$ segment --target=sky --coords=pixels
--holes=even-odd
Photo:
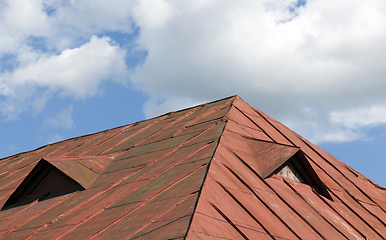
[[[1,0],[0,5],[0,158],[37,148],[50,143],[128,124],[173,111],[237,94],[254,107],[273,117],[382,186],[386,186],[384,171],[386,164],[386,6],[385,0],[248,0],[139,0]]]

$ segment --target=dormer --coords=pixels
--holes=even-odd
[[[39,201],[43,201],[47,199],[67,194],[78,191],[84,190],[84,188],[76,181],[64,173],[56,167],[47,161],[42,158],[35,167],[31,171],[22,182],[18,187],[11,195],[8,199],[3,206],[1,210],[4,210],[15,207],[28,204],[37,200]]]

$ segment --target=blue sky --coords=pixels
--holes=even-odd
[[[195,0],[183,1],[149,0],[133,1],[113,0],[109,1],[95,0],[13,0],[0,2],[0,158],[39,147],[46,144],[131,123],[168,112],[237,94],[250,104],[272,116],[381,185],[386,186],[382,170],[386,168],[385,154],[386,144],[386,39],[386,3],[381,0],[355,1],[343,0],[338,1],[324,0],[301,1],[293,0],[250,0],[243,1]]]

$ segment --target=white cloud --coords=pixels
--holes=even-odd
[[[89,42],[77,48],[65,50],[58,55],[53,55],[49,56],[43,55],[39,57],[36,61],[30,62],[23,67],[15,70],[12,75],[12,83],[16,85],[23,84],[30,82],[34,83],[39,86],[44,86],[62,90],[64,95],[72,95],[78,97],[85,97],[95,95],[99,82],[105,79],[110,79],[121,80],[124,76],[126,72],[126,68],[124,60],[125,55],[125,51],[121,49],[116,45],[107,37],[100,38],[93,36]]]
[[[142,30],[137,43],[149,52],[145,63],[138,66],[132,78],[136,86],[150,95],[151,102],[164,101],[169,104],[161,104],[157,107],[165,111],[177,109],[181,100],[188,98],[195,102],[202,102],[228,96],[236,93],[256,107],[281,120],[300,122],[295,130],[303,133],[306,137],[326,141],[343,141],[354,140],[363,137],[362,133],[341,129],[337,122],[329,121],[331,109],[342,111],[353,107],[372,103],[377,104],[386,100],[384,95],[386,72],[385,68],[386,42],[386,2],[380,0],[356,1],[308,1],[305,6],[292,11],[288,9],[294,6],[294,1],[212,1],[208,4],[197,8],[191,7],[191,1],[169,1],[168,11],[158,10],[164,14],[169,13],[161,28],[149,28],[146,19],[152,9],[146,8],[149,12],[136,15],[134,19]],[[304,114],[302,110],[305,105],[315,109],[318,114],[318,118]],[[156,104],[149,103],[144,106],[146,114],[158,113]],[[309,126],[306,132],[302,125],[310,121],[315,122],[316,126]]]
[[[135,1],[109,0],[111,1],[97,0],[69,1],[64,1],[46,0],[44,2],[46,7],[53,9],[54,11],[50,16],[49,20],[51,24],[50,32],[46,32],[45,35],[49,44],[60,50],[62,50],[75,47],[78,43],[89,38],[91,35],[103,33],[106,31],[112,32],[117,31],[128,33],[132,32],[134,24],[132,20],[132,10],[136,3]]]
[[[126,51],[106,37],[94,37],[116,31],[123,33],[131,33],[135,27],[140,27],[139,36],[128,44],[148,52],[147,58],[131,71],[130,77],[135,88],[144,92],[150,97],[144,108],[145,116],[151,116],[191,105],[221,98],[237,93],[252,105],[285,122],[306,137],[318,141],[347,141],[365,137],[361,127],[383,124],[381,117],[382,109],[368,110],[368,115],[352,111],[360,106],[381,106],[385,101],[384,90],[386,86],[386,2],[382,0],[361,1],[357,0],[317,0],[307,1],[306,5],[296,8],[297,1],[291,0],[230,1],[206,0],[149,0],[135,1],[111,0],[60,1],[50,0],[14,0],[0,2],[0,57],[6,53],[15,56],[13,69],[5,69],[0,76],[0,111],[9,118],[16,118],[21,112],[31,109],[35,112],[42,111],[46,101],[56,94],[78,98],[94,97],[102,80],[121,81],[127,73],[124,60]],[[46,49],[36,49],[30,42],[32,37],[40,39]],[[354,122],[350,117],[358,118]]]
[[[66,1],[44,0],[12,0],[0,2],[0,112],[8,119],[15,119],[24,111],[32,110],[35,114],[43,109],[47,100],[56,94],[78,98],[94,97],[102,80],[111,80],[124,82],[127,77],[125,61],[126,50],[117,45],[109,37],[96,37],[95,34],[102,34],[106,31],[120,31],[128,34],[133,31],[133,23],[130,16],[135,2],[115,0],[111,1]]]
[[[166,25],[168,21],[172,18],[174,14],[174,10],[171,4],[164,0],[143,0],[138,2],[133,10],[133,16],[136,20],[136,24],[140,25],[142,29],[147,29],[152,31],[156,31]]]
[[[58,128],[71,129],[75,127],[72,117],[73,107],[71,104],[68,109],[64,109],[54,117],[48,118],[44,121],[44,125],[45,127],[54,128]]]
[[[0,4],[0,55],[4,53],[12,53],[18,49],[29,36],[39,36],[44,35],[45,32],[49,31],[50,26],[50,22],[48,21],[46,13],[42,9],[42,0],[14,0],[10,1],[2,1]]]
[[[338,124],[350,129],[356,129],[364,127],[368,127],[386,124],[386,106],[382,105],[374,105],[367,108],[360,108],[341,111],[335,111],[331,112],[330,117],[330,121],[333,123]]]
[[[107,37],[100,38],[93,36],[90,41],[77,48],[71,49],[67,49],[57,55],[40,54],[28,48],[19,51],[19,58],[20,66],[11,72],[4,72],[0,77],[0,94],[5,96],[6,100],[0,103],[0,109],[2,113],[10,118],[16,117],[23,111],[29,108],[33,108],[35,112],[40,110],[44,107],[45,103],[53,94],[58,92],[63,96],[72,96],[78,98],[84,98],[94,96],[97,92],[99,83],[104,80],[111,80],[124,82],[126,77],[127,71],[125,63],[125,50],[122,49]]]

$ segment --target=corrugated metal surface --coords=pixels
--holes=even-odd
[[[39,149],[0,160],[0,205],[4,203],[39,161],[43,158],[83,186],[85,190],[0,211],[0,238],[9,239],[220,239],[386,239],[386,191],[364,176],[296,134],[275,120],[245,103],[241,98],[235,96],[211,103],[172,113],[148,120],[86,136],[71,139],[43,147]],[[303,161],[307,161],[305,168],[326,194],[310,186],[284,178],[273,173],[295,154],[303,154]]]

